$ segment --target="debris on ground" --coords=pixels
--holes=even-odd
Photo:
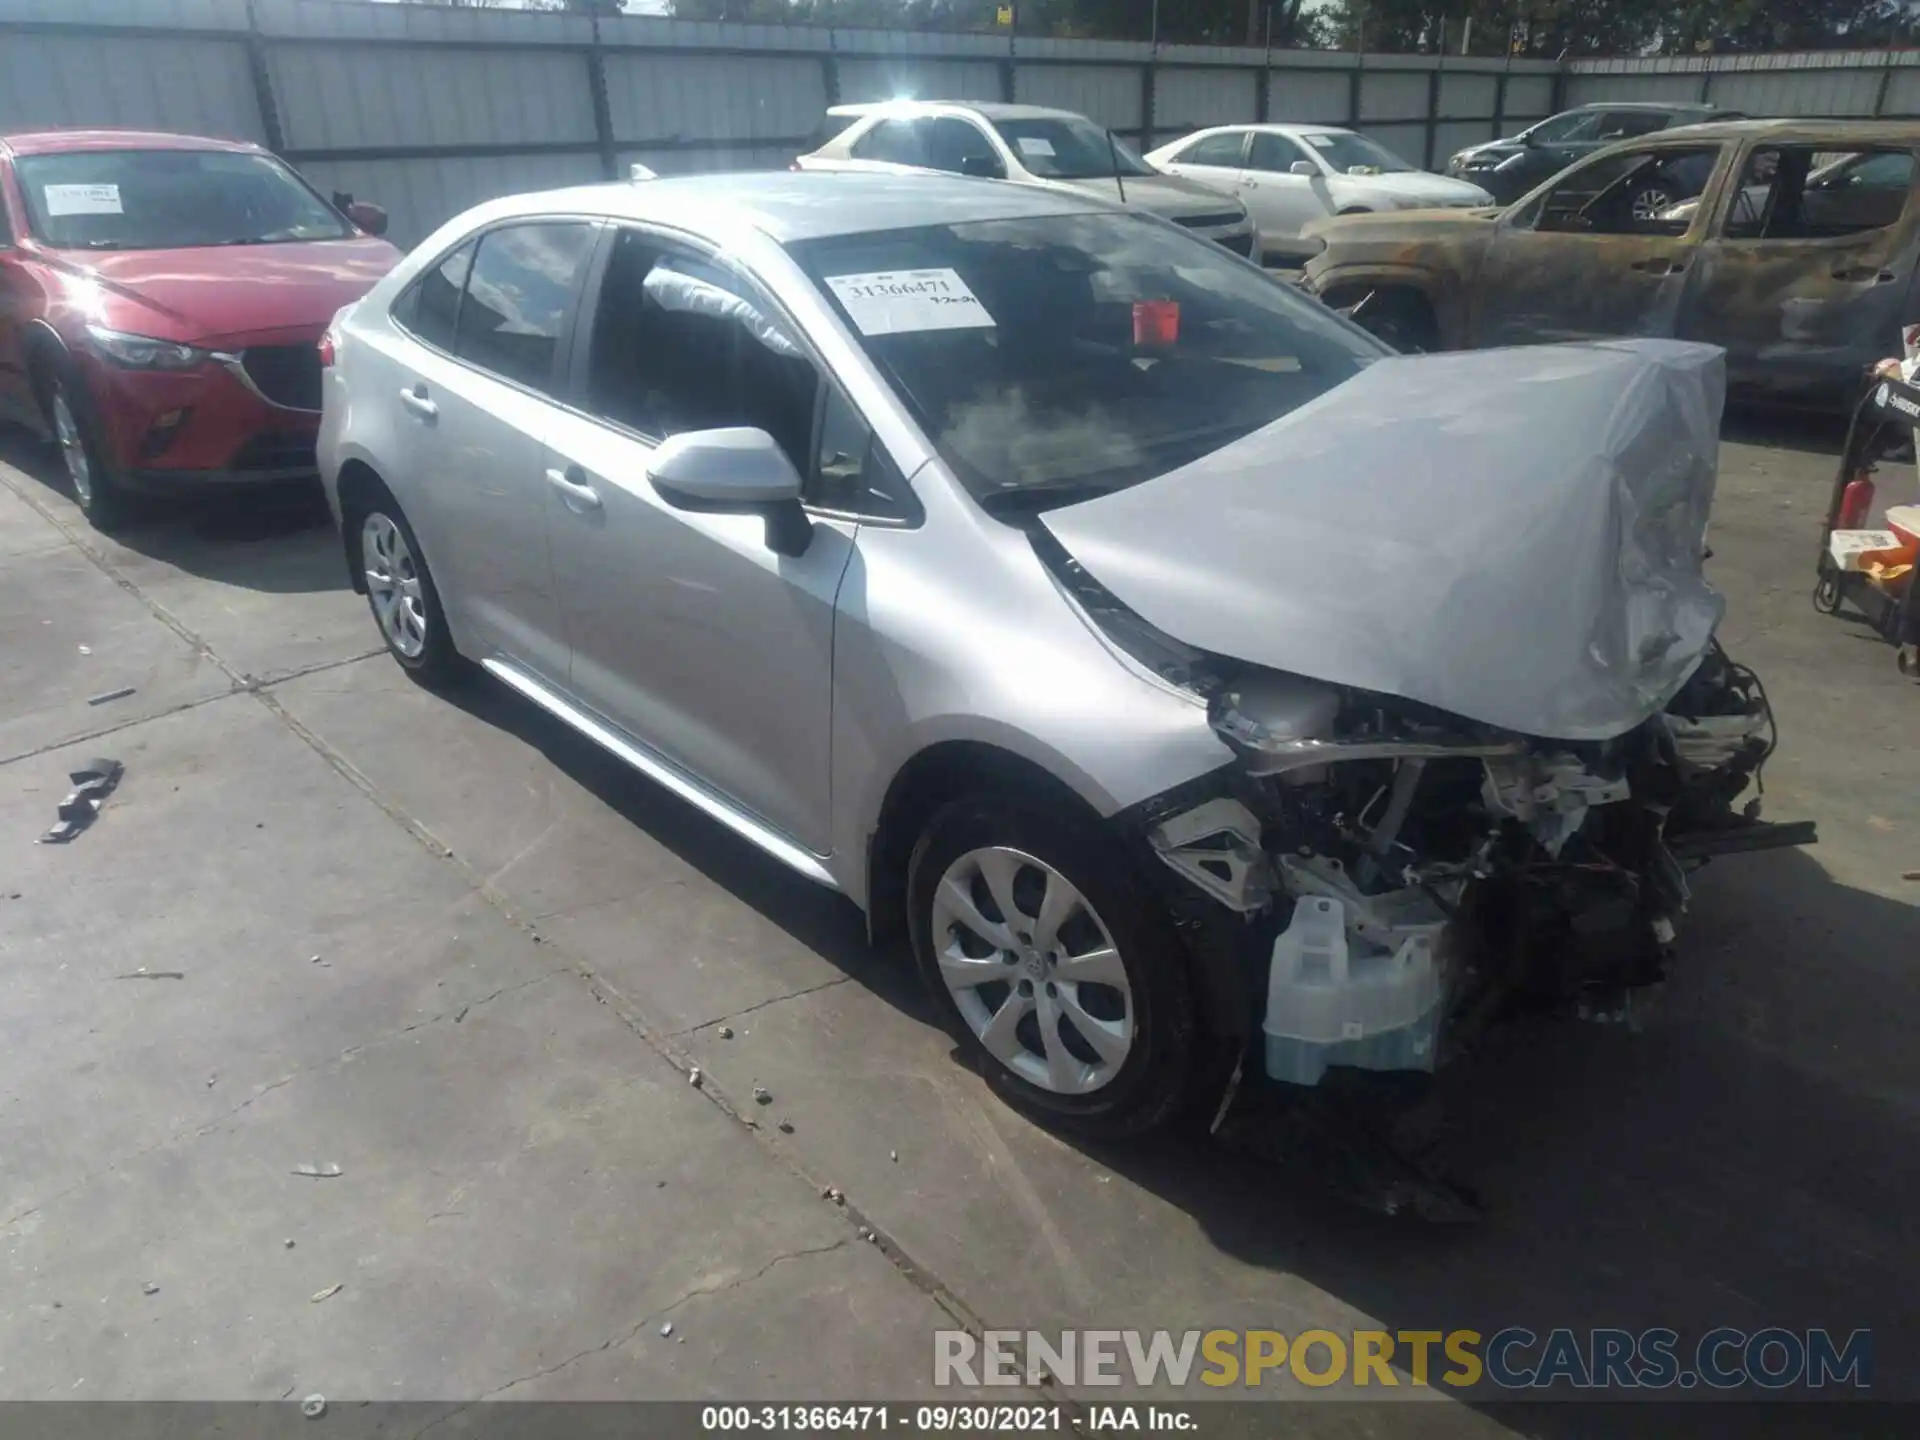
[[[307,1178],[337,1178],[343,1174],[341,1166],[333,1162],[301,1162],[294,1167],[290,1173]]]
[[[97,706],[132,696],[136,693],[136,687],[126,686],[90,697],[87,702],[91,706]]]
[[[860,1227],[858,1232],[861,1239],[870,1241],[873,1237],[873,1231],[868,1227],[864,1225]]]
[[[755,1102],[763,1106],[771,1104],[773,1098],[770,1092],[763,1086],[756,1084],[753,1088],[752,1095]]]
[[[85,644],[81,644],[77,646],[78,653],[82,655],[92,655],[92,647]]]
[[[328,966],[330,962],[326,961],[321,954],[315,954],[310,957],[309,963],[315,965],[324,966]]]
[[[69,774],[74,788],[58,806],[56,823],[38,839],[41,844],[65,844],[91,825],[104,801],[115,789],[124,773],[124,765],[116,759],[101,757],[87,761]]]
[[[718,1031],[719,1038],[725,1040],[733,1038],[734,1033],[731,1027],[726,1025],[721,1025]]]
[[[666,1321],[661,1324],[659,1333],[664,1337],[670,1337],[673,1332],[673,1325],[671,1321]]]
[[[1903,873],[1902,879],[1906,881],[1920,881],[1920,870],[1911,870]],[[15,896],[16,899],[20,897]]]
[[[113,977],[117,980],[158,980],[163,979],[182,980],[186,979],[185,972],[169,970],[153,971],[141,967],[135,971],[119,974]]]
[[[310,1303],[320,1303],[332,1297],[343,1289],[343,1283],[336,1283],[315,1293],[310,1298]]]
[[[325,1397],[319,1394],[310,1394],[301,1401],[301,1412],[304,1417],[310,1419],[319,1419],[327,1412],[327,1402]]]
[[[824,1193],[825,1197],[831,1202],[837,1205],[844,1203],[844,1197],[841,1191],[836,1187],[829,1187]]]
[[[143,1294],[150,1296],[159,1293],[160,1286],[156,1283],[150,1281],[143,1284]]]
[[[217,1083],[219,1077],[217,1071],[208,1076],[206,1083],[206,1088],[213,1088]]]
[[[699,1066],[694,1066],[689,1069],[688,1080],[689,1084],[697,1088],[701,1087],[702,1081],[702,1072]]]
[[[778,1124],[777,1128],[783,1133],[790,1134],[794,1133],[794,1127],[791,1121],[785,1120],[781,1120]]]
[[[290,1250],[295,1248],[296,1241],[290,1237],[283,1240],[283,1248]]]
[[[897,1150],[890,1151],[890,1162],[897,1163],[899,1158]]]

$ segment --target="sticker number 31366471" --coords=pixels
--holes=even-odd
[[[829,276],[826,282],[863,335],[874,336],[944,329],[992,328],[996,321],[951,267]]]

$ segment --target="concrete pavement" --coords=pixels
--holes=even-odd
[[[1894,674],[1891,650],[1806,604],[1829,437],[1770,434],[1728,448],[1713,536],[1730,648],[1766,680],[1785,732],[1768,784],[1769,815],[1820,820],[1818,850],[1722,861],[1701,876],[1681,974],[1636,1029],[1529,1026],[1453,1082],[1457,1164],[1491,1202],[1487,1221],[1462,1232],[1374,1220],[1248,1161],[1173,1145],[1107,1151],[1064,1143],[1004,1109],[959,1065],[904,967],[867,949],[858,916],[495,686],[444,699],[413,687],[384,656],[311,502],[238,498],[161,518],[111,542],[91,534],[24,444],[0,483],[0,1283],[0,1397],[513,1398],[926,1394],[934,1329],[956,1320],[1015,1328],[1239,1327],[1872,1326],[1887,1369],[1920,1330],[1910,1278],[1920,1247],[1907,1199],[1916,1170],[1920,916],[1899,873],[1920,863],[1920,789],[1911,782],[1920,691]],[[65,788],[66,761],[101,750],[126,760],[129,775],[95,829],[66,849],[31,846]],[[1333,1403],[1287,1416],[1309,1434],[1369,1433],[1376,1414]],[[1494,1433],[1493,1417],[1446,1402],[1421,1407],[1423,1434]],[[291,1174],[303,1160],[340,1164],[332,1180]],[[126,684],[136,695],[96,707],[87,698]]]

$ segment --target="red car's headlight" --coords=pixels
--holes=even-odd
[[[91,324],[86,327],[89,341],[96,352],[113,363],[131,369],[179,371],[197,367],[213,358],[210,352],[186,345],[117,331]]]

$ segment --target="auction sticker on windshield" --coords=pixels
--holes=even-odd
[[[875,336],[936,330],[995,327],[994,319],[952,268],[936,268],[829,276],[824,279],[863,335]]]
[[[94,214],[121,215],[123,211],[118,184],[108,183],[96,184],[50,184],[43,187],[43,196],[47,215],[51,217],[71,215]]]
[[[1042,158],[1053,158],[1056,153],[1053,144],[1046,137],[1032,136],[1019,136],[1016,142],[1020,152],[1024,155]]]

